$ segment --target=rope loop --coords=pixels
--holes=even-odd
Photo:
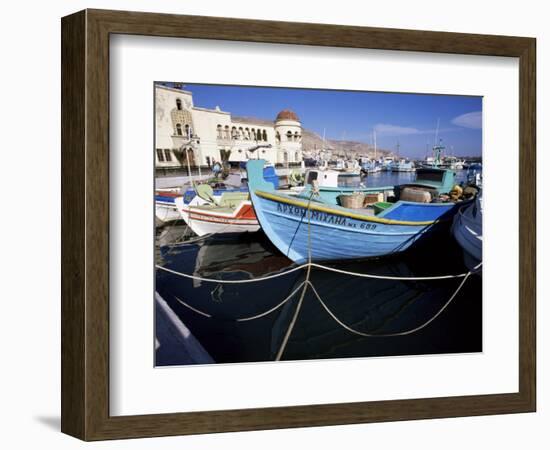
[[[241,284],[258,282],[273,279],[306,269],[305,279],[283,300],[273,307],[261,313],[246,317],[233,319],[237,322],[243,322],[252,321],[266,316],[277,310],[290,301],[298,291],[302,290],[295,310],[280,347],[275,357],[275,361],[281,360],[299,315],[307,291],[310,287],[316,299],[331,318],[341,327],[351,333],[363,337],[390,337],[410,335],[425,328],[444,312],[456,297],[471,275],[478,272],[482,265],[482,261],[467,273],[433,276],[419,276],[421,277],[380,275],[354,272],[323,265],[312,262],[311,231],[311,201],[317,190],[313,189],[310,196],[306,208],[308,237],[308,253],[307,262],[285,271],[260,277],[240,280],[229,280],[206,278],[176,271],[156,264],[157,269],[179,276],[190,279],[221,284]],[[404,281],[423,281],[462,278],[457,288],[450,297],[434,315],[420,325],[405,331],[390,333],[369,333],[360,331],[351,327],[338,318],[323,300],[310,280],[312,268],[350,276],[372,279]],[[206,318],[215,318],[210,314],[200,310],[186,303],[179,298],[175,297],[178,302],[192,311]],[[298,227],[302,224],[301,220]],[[208,235],[202,238],[212,236]]]

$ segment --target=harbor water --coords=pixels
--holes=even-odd
[[[279,273],[294,267],[293,263],[273,246],[263,233],[221,234],[187,244],[183,239],[189,232],[183,222],[157,229],[156,242],[156,264],[174,271],[192,275],[198,279],[185,278],[162,270],[156,270],[156,290],[216,363],[229,363],[273,361],[282,344],[295,312],[300,292],[280,308],[258,319],[238,323],[237,319],[257,315],[274,308],[305,280],[306,270],[298,270],[280,277],[252,283],[230,284],[199,280],[203,278],[218,280],[245,280]],[[332,318],[309,288],[306,293],[302,305],[282,356],[282,360],[310,360],[314,359],[482,352],[482,279],[480,275],[469,276],[462,289],[442,314],[420,331],[404,336],[385,336],[363,337],[352,333]],[[309,279],[324,302],[341,322],[358,331],[376,335],[392,334],[412,329],[426,322],[444,306],[461,282],[462,278],[422,281],[412,281],[362,278],[313,268]],[[464,263],[462,251],[448,231],[439,235],[406,252],[386,257],[359,261],[330,262],[324,265],[352,272],[400,277],[421,277],[464,273],[468,271]],[[371,186],[385,186],[405,183],[414,179],[414,173],[380,172],[363,179],[356,177],[341,178],[340,183],[348,186],[361,183]],[[459,171],[457,181],[462,179]]]

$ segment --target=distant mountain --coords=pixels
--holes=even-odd
[[[327,139],[325,142],[325,149],[332,151],[333,155],[347,156],[352,157],[366,156],[370,157],[374,157],[374,147],[368,144],[362,142],[345,140],[333,140]],[[302,129],[302,142],[303,150],[306,151],[319,150],[323,148],[323,139],[316,133],[306,129]],[[377,157],[379,157],[393,154],[391,151],[384,149],[377,148]]]

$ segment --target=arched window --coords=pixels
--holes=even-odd
[[[189,138],[191,137],[190,132],[190,128],[188,124],[186,124],[185,127],[185,137]]]
[[[245,140],[249,140],[250,138],[250,130],[247,128],[245,128],[244,133],[244,138]]]
[[[256,132],[254,128],[251,128],[251,140],[255,140],[256,138]]]
[[[164,154],[162,150],[163,149],[156,149],[157,157],[158,162],[164,162]]]
[[[264,128],[262,136],[264,141],[267,141],[267,133],[265,129]]]
[[[230,137],[230,132],[229,127],[230,126],[226,125],[224,131],[225,131],[224,135],[225,133],[225,139],[229,139]]]
[[[188,147],[185,151],[186,162],[188,161],[190,166],[195,166],[195,162],[194,153],[193,149],[189,148]]]
[[[240,140],[243,139],[243,129],[244,128],[240,127],[239,126],[237,134],[237,138]]]
[[[260,129],[257,130],[256,140],[261,141],[262,139],[262,134]]]
[[[231,132],[231,137],[232,139],[236,139],[237,137],[237,132],[236,127],[232,127]]]
[[[292,140],[292,133],[289,129],[289,131],[287,131],[286,136],[287,136],[287,140],[290,141]]]
[[[177,123],[176,126],[176,133],[178,136],[182,136],[183,135],[182,131],[182,127],[180,123]]]
[[[297,131],[296,131],[294,135],[294,139],[297,143],[299,140],[299,135]]]
[[[281,139],[280,133],[277,130],[276,135],[276,142],[279,143],[280,143]]]
[[[177,98],[179,99],[176,99],[176,104],[177,110],[182,110],[182,103],[181,99]]]
[[[223,134],[222,127],[219,123],[217,126],[217,137],[218,139],[222,139],[223,138]]]

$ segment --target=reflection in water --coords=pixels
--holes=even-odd
[[[217,363],[263,361],[273,361],[296,308],[298,295],[272,314],[250,322],[234,322],[239,318],[255,315],[270,309],[286,297],[304,280],[305,271],[297,271],[278,278],[247,284],[225,284],[186,279],[163,271],[156,271],[156,289],[210,354]],[[350,333],[335,322],[321,306],[311,291],[306,294],[299,316],[283,356],[285,360],[377,356],[481,351],[481,278],[473,275],[447,310],[424,330],[408,336],[364,338]],[[414,328],[432,317],[451,296],[461,280],[420,281],[373,280],[313,269],[310,279],[325,302],[340,320],[355,329],[370,333],[392,333]],[[171,228],[171,235],[164,234],[157,249],[157,263],[174,270],[207,278],[237,280],[255,278],[283,271],[293,266],[292,262],[275,249],[263,233],[214,236],[191,244],[164,246],[170,242],[178,242],[186,227],[180,226]],[[413,251],[385,258],[330,264],[341,269],[355,272],[402,276],[429,276],[465,272],[460,249],[448,235],[437,241],[432,241]],[[190,310],[179,302],[178,297],[194,308],[214,316],[209,319]]]

